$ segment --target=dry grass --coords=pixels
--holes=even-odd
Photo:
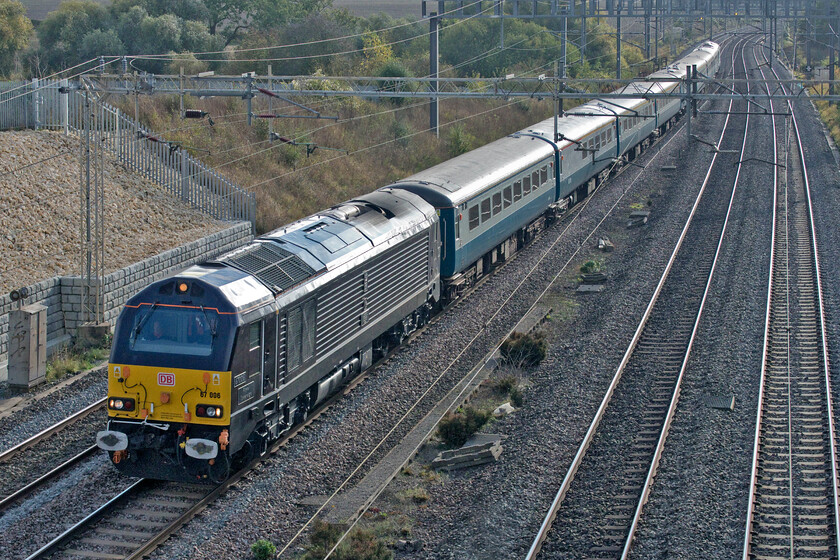
[[[301,142],[313,142],[319,147],[308,156],[306,147],[268,141],[269,121],[255,119],[251,127],[246,124],[245,103],[238,99],[188,100],[188,105],[209,112],[216,124],[212,127],[205,121],[180,121],[177,98],[140,99],[139,112],[141,121],[168,140],[180,141],[191,147],[193,153],[239,185],[257,193],[257,230],[266,232],[322,209],[368,192],[450,158],[447,136],[452,125],[462,127],[464,132],[474,137],[475,147],[522,129],[551,115],[551,101],[528,101],[512,104],[503,101],[455,100],[441,102],[440,139],[428,132],[428,104],[409,101],[399,105],[387,101],[372,102],[355,99],[316,99],[303,102],[327,115],[339,117],[339,121],[278,119],[271,123],[273,130],[282,136]],[[275,103],[272,112],[299,113],[297,109]],[[255,101],[254,113],[268,113],[265,100]],[[127,100],[123,107],[132,115],[134,106]]]

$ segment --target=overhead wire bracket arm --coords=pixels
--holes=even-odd
[[[279,95],[267,89],[258,87],[257,91],[267,96],[282,100],[288,103],[311,113],[317,118],[321,118],[334,120],[338,120],[338,116],[332,117],[322,116],[320,112],[304,105],[293,101],[285,97]]]

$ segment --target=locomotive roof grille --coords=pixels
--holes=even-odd
[[[273,242],[262,242],[256,244],[252,247],[220,261],[255,277],[275,292],[279,293],[305,280],[313,275],[315,271],[296,255],[283,249]]]

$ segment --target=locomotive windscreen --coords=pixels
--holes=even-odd
[[[154,307],[136,315],[130,336],[129,349],[138,352],[152,352],[164,354],[181,354],[193,356],[210,356],[212,349],[212,341],[215,336],[218,323],[218,316],[215,310],[198,310]]]
[[[173,306],[153,304],[146,304],[133,308],[127,306],[120,315],[115,333],[111,361],[115,363],[194,369],[207,369],[213,371],[224,371],[228,368],[235,327],[228,315],[218,313],[215,309],[189,306]]]

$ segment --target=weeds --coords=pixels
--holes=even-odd
[[[56,381],[69,374],[74,374],[92,368],[97,363],[107,359],[110,352],[109,348],[96,347],[85,350],[77,350],[69,348],[62,350],[55,355],[48,361],[46,369],[46,377],[47,381]]]

